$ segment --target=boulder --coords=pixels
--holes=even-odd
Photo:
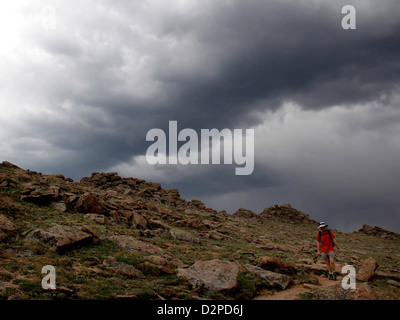
[[[119,211],[118,209],[118,213],[121,217],[122,216],[128,220],[130,220],[132,217],[134,212],[131,210],[120,209]]]
[[[288,276],[278,273],[262,269],[263,268],[249,264],[247,264],[243,266],[249,271],[259,275],[260,276],[268,282],[270,283],[270,285],[278,288],[282,290],[286,289],[290,282],[290,278]]]
[[[369,258],[365,260],[359,270],[357,271],[356,278],[359,281],[363,281],[365,282],[370,280],[375,274],[375,272],[378,267],[378,263],[371,257],[369,257]]]
[[[257,214],[252,211],[247,209],[239,208],[237,211],[232,214],[233,217],[250,218],[257,217]]]
[[[158,255],[151,255],[146,257],[147,259],[147,260],[156,265],[159,265],[164,266],[168,265],[168,260]]]
[[[98,223],[104,225],[106,221],[105,222],[105,217],[106,216],[97,214],[89,213],[90,214],[85,214],[84,217],[85,219],[90,221],[94,221]]]
[[[350,292],[350,297],[354,299],[361,300],[379,300],[379,299],[376,293],[368,283],[362,283],[358,285],[357,284],[357,289],[354,291]]]
[[[147,229],[149,225],[148,221],[145,217],[140,214],[136,212],[132,212],[132,217],[131,224],[133,228],[138,229]]]
[[[178,268],[178,277],[187,279],[195,290],[201,290],[214,292],[228,292],[237,287],[237,279],[239,271],[239,267],[236,263],[226,260],[215,259],[207,261],[197,261],[191,266],[187,268]]]
[[[57,225],[52,227],[47,231],[41,229],[37,229],[28,234],[27,239],[33,241],[38,241],[42,243],[54,251],[60,252],[64,252],[66,250],[93,243],[94,235],[83,231],[76,227],[73,227]]]
[[[361,284],[357,284],[357,288],[353,290],[351,289],[343,289],[341,284],[337,284],[330,286],[325,287],[312,291],[312,294],[316,295],[320,300],[378,300],[378,296],[370,286],[366,282]]]
[[[149,224],[151,228],[157,229],[170,230],[170,227],[166,224],[160,221],[153,219],[149,221]]]
[[[124,249],[128,251],[135,252],[139,252],[147,256],[151,256],[156,255],[160,256],[166,259],[168,263],[174,266],[180,266],[184,265],[182,261],[165,251],[159,247],[150,243],[139,240],[131,236],[123,235],[116,235],[106,238],[106,239],[114,242],[120,245]]]
[[[92,243],[95,244],[99,243],[100,242],[100,238],[92,229],[85,225],[83,226],[82,226],[80,230],[91,235],[92,237]]]
[[[326,273],[327,272],[327,268],[326,265],[320,264],[296,264],[296,267],[300,268],[304,268],[305,271],[308,272],[318,275],[321,275]]]
[[[91,193],[86,193],[80,197],[77,202],[75,206],[75,210],[78,212],[83,213],[85,213],[107,214],[108,210],[107,209],[99,198]]]
[[[63,202],[51,202],[50,205],[50,207],[54,209],[62,212],[66,212],[67,211],[67,207],[65,203]]]
[[[180,199],[180,194],[178,190],[176,189],[170,189],[166,190],[167,195],[172,199],[176,200],[179,199]]]
[[[105,173],[101,172],[101,173],[97,172],[93,172],[91,176],[92,177],[85,177],[81,179],[80,183],[84,184],[93,185],[97,187],[103,188],[112,186],[113,184],[122,180],[123,179],[119,176],[118,176],[117,172]]]
[[[7,238],[16,231],[16,228],[15,228],[13,223],[7,218],[4,215],[0,214],[0,241],[1,241]]]
[[[189,206],[193,206],[198,208],[200,209],[204,209],[206,208],[204,203],[202,201],[195,199],[194,199],[189,202]]]
[[[116,271],[123,274],[129,278],[145,278],[144,274],[133,266],[122,262],[119,262],[113,259],[107,259],[103,261],[103,265]]]
[[[177,229],[173,228],[175,229],[170,229],[169,232],[170,234],[174,240],[188,242],[198,244],[200,243],[200,239],[189,232],[179,229]]]

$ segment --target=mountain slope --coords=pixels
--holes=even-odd
[[[332,294],[328,294],[316,275],[324,274],[324,264],[311,262],[316,253],[317,223],[307,214],[292,208],[290,204],[272,205],[259,214],[245,209],[229,214],[208,208],[200,201],[182,199],[177,189],[164,190],[160,184],[133,178],[122,178],[116,173],[95,173],[76,182],[60,174],[48,175],[23,169],[5,161],[0,166],[0,298],[6,299],[251,299],[261,293],[265,296],[300,285],[318,288],[297,298],[310,299],[400,299],[400,262],[400,238],[398,234],[376,227],[365,226],[359,232],[347,233],[333,230],[341,247],[337,268],[349,264],[361,272],[363,262],[372,257],[379,267],[371,271],[370,279],[361,281],[374,293],[367,295],[358,289],[350,295],[338,289]],[[45,290],[42,286],[42,267],[52,265],[56,272],[56,290]]]

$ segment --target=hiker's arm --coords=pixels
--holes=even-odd
[[[336,238],[333,238],[333,243],[334,241],[335,247],[336,247],[339,252],[340,250],[340,249],[337,242]]]
[[[320,246],[321,242],[317,240],[317,248],[318,254],[319,256],[321,252],[320,251]]]

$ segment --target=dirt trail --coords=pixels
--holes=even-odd
[[[254,300],[294,300],[299,299],[299,294],[309,292],[322,287],[326,287],[334,285],[341,281],[339,278],[335,281],[329,280],[324,276],[317,276],[320,285],[302,284],[290,286],[288,289],[271,294],[271,293],[267,291],[261,292],[261,294],[255,297]]]

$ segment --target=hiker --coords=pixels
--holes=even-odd
[[[331,230],[327,229],[328,225],[324,222],[320,222],[319,226],[320,230],[317,236],[317,241],[318,257],[320,254],[326,263],[329,275],[329,280],[336,280],[335,261],[334,262],[335,254],[335,246],[338,252],[340,252],[337,242],[334,235]]]

